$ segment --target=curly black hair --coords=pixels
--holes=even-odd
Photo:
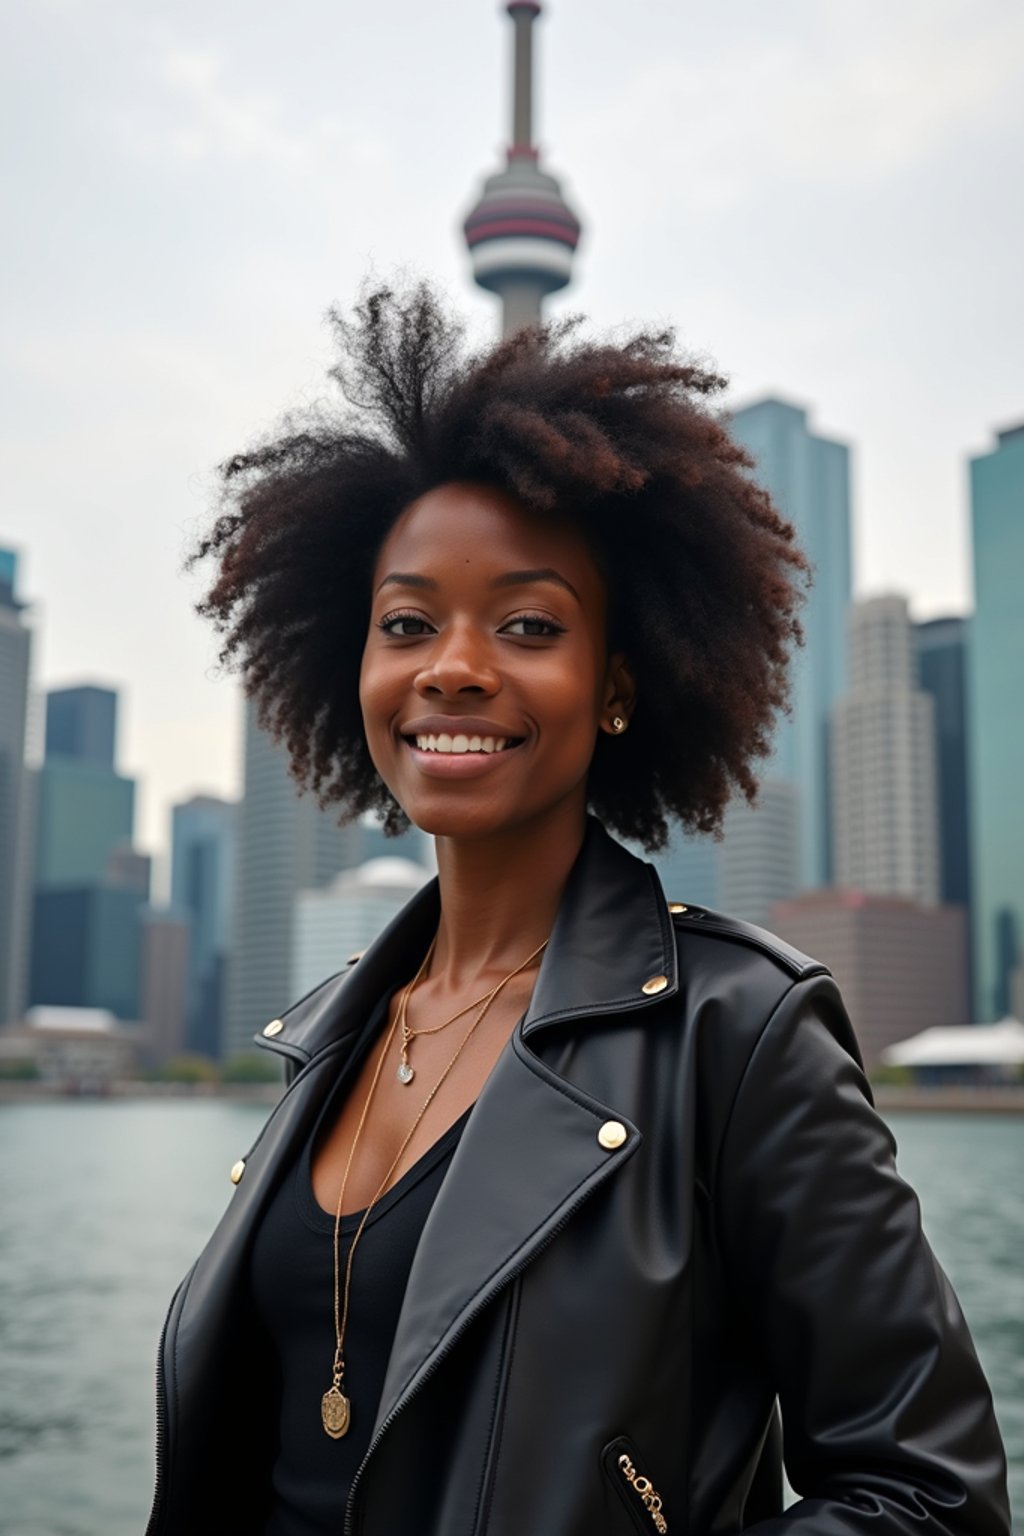
[[[629,734],[613,740],[599,734],[588,782],[589,807],[612,829],[654,851],[665,844],[670,817],[696,832],[718,832],[731,793],[757,794],[753,762],[768,754],[775,715],[787,708],[790,647],[802,639],[797,613],[809,568],[790,527],[749,473],[753,462],[706,401],[724,388],[725,379],[677,353],[673,330],[639,331],[621,340],[584,340],[578,316],[521,331],[477,353],[467,350],[464,326],[426,281],[405,288],[366,287],[349,320],[331,311],[341,356],[330,372],[343,399],[289,418],[275,437],[221,465],[222,502],[214,524],[188,561],[215,558],[216,578],[196,608],[223,634],[221,662],[239,669],[263,727],[286,745],[294,778],[347,819],[375,809],[393,834],[409,825],[371,762],[363,732],[357,681],[369,618],[372,569],[381,543],[403,509],[428,490],[450,482],[482,482],[501,488],[534,513],[579,530],[609,585],[609,648],[625,652],[638,685]]]

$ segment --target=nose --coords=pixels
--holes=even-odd
[[[501,689],[500,677],[495,667],[490,638],[470,624],[453,624],[436,636],[415,679],[415,687],[422,696],[455,697],[465,692],[491,698]]]

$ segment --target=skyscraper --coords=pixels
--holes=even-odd
[[[13,550],[0,549],[0,1022],[18,1022],[24,1007],[27,978],[31,848],[28,779],[25,766],[25,745],[32,634],[25,617],[26,604],[17,598],[17,556]]]
[[[906,600],[899,596],[884,596],[857,603],[851,613],[851,691],[837,703],[833,720],[832,751],[835,883],[842,888],[910,897],[925,905],[938,903],[940,895],[934,706],[933,698],[918,687],[916,659]]]
[[[969,783],[974,933],[975,1007],[979,1020],[995,1020],[1007,1012],[1024,963],[1024,711],[1020,704],[1021,679],[1024,674],[1024,423],[998,433],[995,450],[971,459],[970,474],[975,603],[968,648]]]
[[[744,798],[735,798],[727,808],[723,825],[724,839],[718,847],[719,876],[718,883],[722,908],[732,916],[768,927],[773,903],[790,898],[800,889],[800,797],[798,787],[789,779],[767,776],[761,781],[757,803],[751,807]]]
[[[105,1008],[125,1019],[136,1019],[139,1011],[139,915],[149,895],[149,859],[132,848],[135,784],[116,770],[117,695],[113,690],[89,686],[56,690],[47,696],[46,756],[38,774],[38,803],[31,953],[30,998],[31,1003]]]
[[[250,701],[245,708],[244,763],[244,794],[239,808],[237,857],[230,961],[228,973],[226,1031],[222,1055],[227,1057],[250,1050],[255,1030],[291,1004],[293,910],[297,891],[326,886],[338,872],[358,862],[361,829],[356,825],[338,827],[337,812],[321,812],[313,795],[299,795],[298,786],[288,773],[286,754],[257,724],[256,708]]]
[[[46,699],[46,753],[48,757],[70,758],[80,762],[90,762],[102,767],[113,768],[115,756],[117,697],[112,689],[94,685],[80,685],[48,691]]]
[[[507,167],[487,178],[481,198],[465,220],[464,231],[476,283],[502,298],[504,335],[525,325],[540,323],[543,297],[569,283],[573,255],[579,238],[580,224],[562,197],[557,180],[539,169],[539,157],[533,134],[533,103],[532,52],[533,28],[542,7],[533,0],[511,0],[506,8],[514,23],[515,48],[512,141],[507,151]]]
[[[762,780],[788,782],[797,790],[798,890],[826,886],[832,878],[829,731],[833,705],[847,685],[846,615],[851,593],[850,486],[849,448],[844,444],[813,433],[808,426],[806,410],[780,399],[768,398],[733,413],[732,431],[755,459],[755,478],[768,489],[783,515],[794,524],[798,541],[813,567],[814,580],[801,614],[806,644],[794,654],[792,666],[792,717],[779,720],[772,759],[763,769]]]
[[[117,848],[130,847],[133,833],[135,782],[119,774],[115,767],[117,698],[115,690],[87,685],[50,690],[46,696],[46,751],[38,783],[38,824],[35,878],[37,890],[102,882],[110,856]]]
[[[968,819],[966,679],[968,621],[960,617],[943,617],[914,625],[919,686],[932,697],[935,717],[936,755],[940,869],[940,898],[945,903],[970,907],[970,873]]]
[[[185,1044],[189,1050],[217,1059],[222,1051],[226,1000],[226,982],[236,885],[236,833],[238,805],[209,795],[198,795],[172,808],[171,906],[176,912],[189,915],[190,928],[187,971]]]

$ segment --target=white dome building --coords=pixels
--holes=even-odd
[[[326,978],[343,969],[352,953],[365,949],[433,873],[426,865],[400,857],[391,856],[371,859],[356,868],[340,873],[328,886],[299,892],[294,903],[291,1001],[299,1000]]]

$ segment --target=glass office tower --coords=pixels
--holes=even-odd
[[[1021,706],[1021,680],[1024,675],[1024,424],[997,434],[996,449],[970,460],[970,476],[975,605],[968,646],[969,791],[971,811],[972,877],[976,1014],[980,1021],[999,1019],[1021,1000],[1024,962],[1024,710]]]

